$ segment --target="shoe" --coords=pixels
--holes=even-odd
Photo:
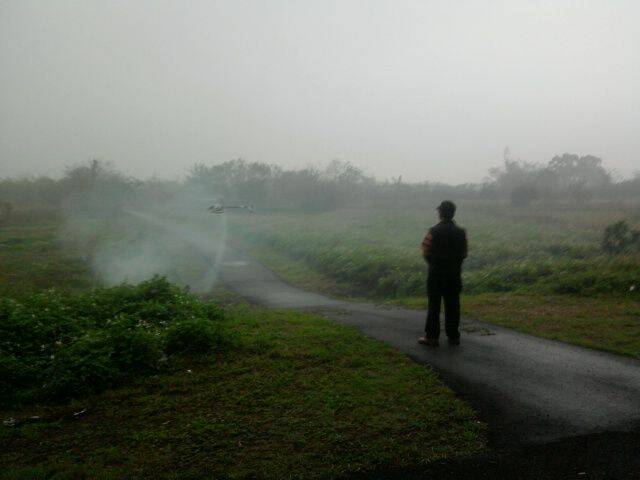
[[[418,343],[429,346],[434,347],[438,347],[439,345],[439,340],[436,338],[428,338],[423,336],[418,339]]]
[[[457,338],[448,338],[448,341],[449,345],[453,346],[457,346],[460,345],[460,339],[459,337]]]

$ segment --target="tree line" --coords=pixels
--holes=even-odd
[[[582,203],[597,199],[622,199],[640,196],[640,174],[629,180],[615,182],[600,158],[591,155],[581,156],[566,153],[552,158],[547,164],[535,164],[513,159],[507,148],[501,166],[490,169],[485,182],[452,185],[435,182],[407,182],[402,177],[381,181],[365,174],[363,170],[349,162],[334,160],[325,166],[287,169],[275,165],[238,159],[211,165],[195,164],[182,181],[156,180],[139,180],[123,174],[102,161],[94,160],[67,169],[62,178],[34,177],[0,179],[0,210],[5,213],[19,205],[41,205],[107,213],[130,201],[143,198],[152,201],[164,201],[187,189],[206,198],[222,200],[228,204],[237,203],[254,205],[258,209],[325,211],[349,206],[404,207],[428,203],[445,197],[459,200],[476,199],[511,202],[514,206],[526,206],[534,202],[567,201]]]

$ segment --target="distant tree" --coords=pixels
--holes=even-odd
[[[516,188],[526,185],[534,185],[542,169],[538,164],[511,159],[505,153],[505,159],[502,167],[494,167],[489,170],[489,174],[498,188],[506,192],[511,192]]]
[[[271,192],[274,178],[279,172],[279,168],[265,163],[257,162],[248,162],[242,159],[236,159],[219,164],[208,166],[197,164],[192,167],[186,181],[188,185],[197,186],[209,194],[222,197],[229,201],[236,202],[251,203],[262,206],[267,200]]]
[[[131,178],[116,170],[112,164],[96,159],[92,159],[91,161],[67,168],[64,176],[60,181],[68,191],[86,191],[94,189],[116,189],[127,190],[140,183],[140,182]]]
[[[367,178],[359,167],[357,167],[350,162],[345,162],[334,158],[325,168],[323,176],[329,180],[349,185],[360,184],[367,182]]]
[[[588,188],[585,184],[581,183],[576,183],[566,189],[567,194],[574,200],[582,205],[591,201],[594,195],[592,189]]]
[[[610,173],[606,171],[602,165],[602,159],[591,155],[580,157],[578,155],[565,153],[561,156],[555,156],[548,164],[547,169],[554,174],[559,184],[560,189],[571,188],[579,186],[588,188],[611,184],[611,177]]]
[[[488,182],[484,182],[478,186],[478,190],[477,194],[478,198],[493,200],[497,199],[499,195],[496,186],[492,183]]]
[[[287,208],[298,209],[308,211],[321,211],[331,209],[335,205],[332,188],[328,188],[329,182],[322,179],[322,174],[318,169],[309,167],[301,170],[295,170],[283,171],[276,181],[276,190],[279,195],[279,203]]]
[[[108,216],[116,214],[120,211],[123,205],[134,193],[136,188],[140,186],[141,182],[125,175],[117,170],[110,164],[96,159],[76,166],[67,168],[65,175],[59,182],[65,193],[64,204],[66,211],[75,215],[92,216]]]
[[[534,185],[529,185],[525,184],[514,187],[511,193],[511,203],[513,206],[522,207],[527,206],[533,201],[539,199],[539,193],[537,187]]]
[[[612,176],[602,165],[602,159],[591,155],[581,156],[566,153],[561,156],[556,156],[545,166],[513,159],[507,146],[503,153],[503,165],[489,170],[490,178],[499,192],[512,194],[512,201],[520,204],[527,203],[534,199],[531,195],[548,198],[569,196],[580,202],[588,201],[593,195],[595,191],[604,192],[612,183]]]
[[[508,147],[510,146],[506,146],[503,151],[503,162],[512,161],[512,157],[510,148]]]
[[[330,200],[329,204],[330,208],[336,208],[340,206],[345,206],[356,203],[359,197],[361,197],[367,187],[375,182],[372,179],[366,176],[361,169],[355,166],[351,163],[333,159],[333,161],[329,163],[322,173],[321,177]]]

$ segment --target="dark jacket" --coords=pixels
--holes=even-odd
[[[429,275],[460,275],[463,261],[467,256],[467,242],[466,233],[464,229],[457,226],[453,220],[442,220],[441,222],[430,228],[423,240],[421,246],[423,256],[429,265]]]

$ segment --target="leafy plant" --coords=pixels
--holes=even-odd
[[[181,354],[185,355],[202,354],[210,353],[218,346],[225,342],[223,341],[224,333],[220,330],[219,325],[215,325],[208,321],[200,319],[181,321],[174,324],[168,328],[165,337],[165,344],[164,349],[167,354]]]
[[[19,301],[6,299],[0,301],[0,401],[12,403],[45,398],[61,399],[97,392],[118,384],[133,376],[159,370],[164,346],[167,352],[187,352],[191,354],[206,354],[229,342],[230,334],[225,326],[223,309],[211,302],[204,301],[158,276],[137,285],[122,285],[110,288],[101,288],[78,294],[64,294],[54,290],[47,290]]]

